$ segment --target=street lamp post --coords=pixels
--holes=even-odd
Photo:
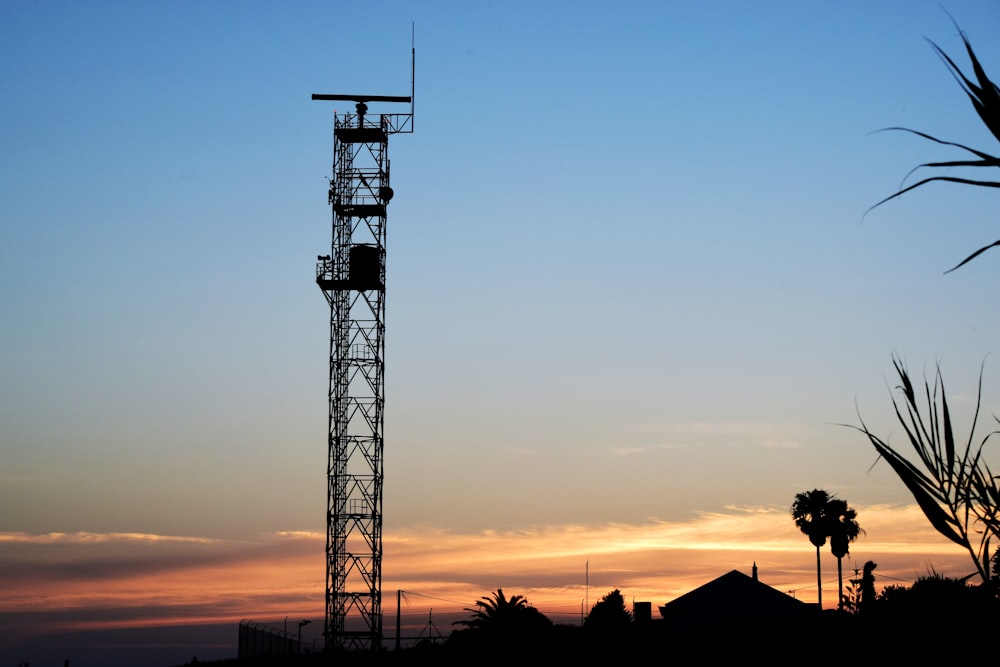
[[[303,620],[298,623],[298,653],[301,653],[301,640],[302,630],[303,626],[307,625],[312,621],[308,620]]]

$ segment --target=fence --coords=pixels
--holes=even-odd
[[[241,620],[239,625],[238,658],[243,659],[261,656],[272,656],[293,655],[302,652],[302,646],[299,639],[280,629],[250,620]]]

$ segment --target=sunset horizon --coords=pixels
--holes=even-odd
[[[324,633],[339,604],[382,632],[341,633],[356,647],[401,636],[451,633],[485,595],[519,595],[556,624],[577,625],[609,591],[657,608],[736,569],[801,602],[835,610],[839,598],[832,537],[858,527],[842,565],[845,582],[873,561],[876,591],[930,577],[987,582],[986,560],[955,543],[994,530],[987,512],[940,519],[886,447],[917,458],[906,410],[933,412],[947,400],[946,472],[954,472],[955,451],[982,444],[993,471],[1000,398],[995,287],[1000,249],[953,267],[996,238],[997,189],[969,185],[983,170],[957,162],[997,143],[954,70],[1000,73],[997,0],[844,0],[839,3],[647,0],[611,2],[330,2],[47,0],[0,7],[0,146],[0,442],[0,663],[84,667],[161,667],[235,657],[239,623],[267,625],[317,651],[344,645]],[[819,587],[815,546],[791,516],[796,496],[812,489],[837,497],[838,533],[824,515]],[[861,614],[815,613],[861,628]]]
[[[630,601],[651,601],[655,619],[658,607],[734,569],[749,575],[755,563],[761,581],[804,602],[815,603],[815,550],[793,524],[786,508],[748,507],[695,515],[687,522],[650,521],[639,525],[528,526],[518,531],[483,531],[469,535],[425,526],[386,533],[383,583],[384,643],[391,647],[396,627],[396,590],[403,590],[402,635],[412,639],[432,625],[446,637],[478,599],[499,589],[522,596],[554,622],[575,625],[602,596],[617,588]],[[304,638],[321,643],[325,533],[291,529],[250,541],[177,535],[70,533],[1,533],[4,601],[0,603],[0,615],[11,632],[0,646],[29,637],[65,633],[216,625],[229,634],[229,649],[234,649],[239,621],[260,623],[278,632],[290,618],[293,636],[299,620],[310,619]],[[875,561],[877,590],[889,585],[909,585],[922,576],[968,576],[968,556],[931,529],[916,505],[859,507],[867,534],[854,544],[844,570],[847,580],[868,560]],[[836,608],[836,560],[823,548],[824,609]]]

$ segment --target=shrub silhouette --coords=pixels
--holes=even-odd
[[[625,631],[630,627],[632,620],[632,615],[626,608],[625,602],[620,590],[616,588],[605,595],[594,605],[584,622],[584,628],[588,633],[599,634],[619,634]]]

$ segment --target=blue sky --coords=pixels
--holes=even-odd
[[[795,492],[822,486],[859,506],[910,501],[859,435],[833,424],[856,423],[856,410],[884,433],[898,430],[890,419],[891,353],[897,352],[918,372],[940,363],[959,412],[966,409],[984,359],[986,408],[996,404],[994,276],[1000,255],[989,254],[951,275],[942,272],[996,236],[996,193],[935,184],[862,216],[919,163],[958,155],[908,134],[872,132],[897,124],[992,151],[993,142],[925,36],[966,64],[947,10],[967,33],[989,73],[1000,67],[996,2],[772,2],[473,2],[384,3],[6,2],[0,10],[0,286],[0,440],[0,532],[117,532],[241,539],[269,531],[324,530],[328,307],[313,282],[314,261],[331,243],[326,177],[330,177],[333,103],[309,101],[310,93],[409,93],[411,26],[417,35],[416,132],[390,144],[394,198],[389,217],[385,522],[387,533],[425,526],[461,532],[684,519],[734,506],[788,507]]]

